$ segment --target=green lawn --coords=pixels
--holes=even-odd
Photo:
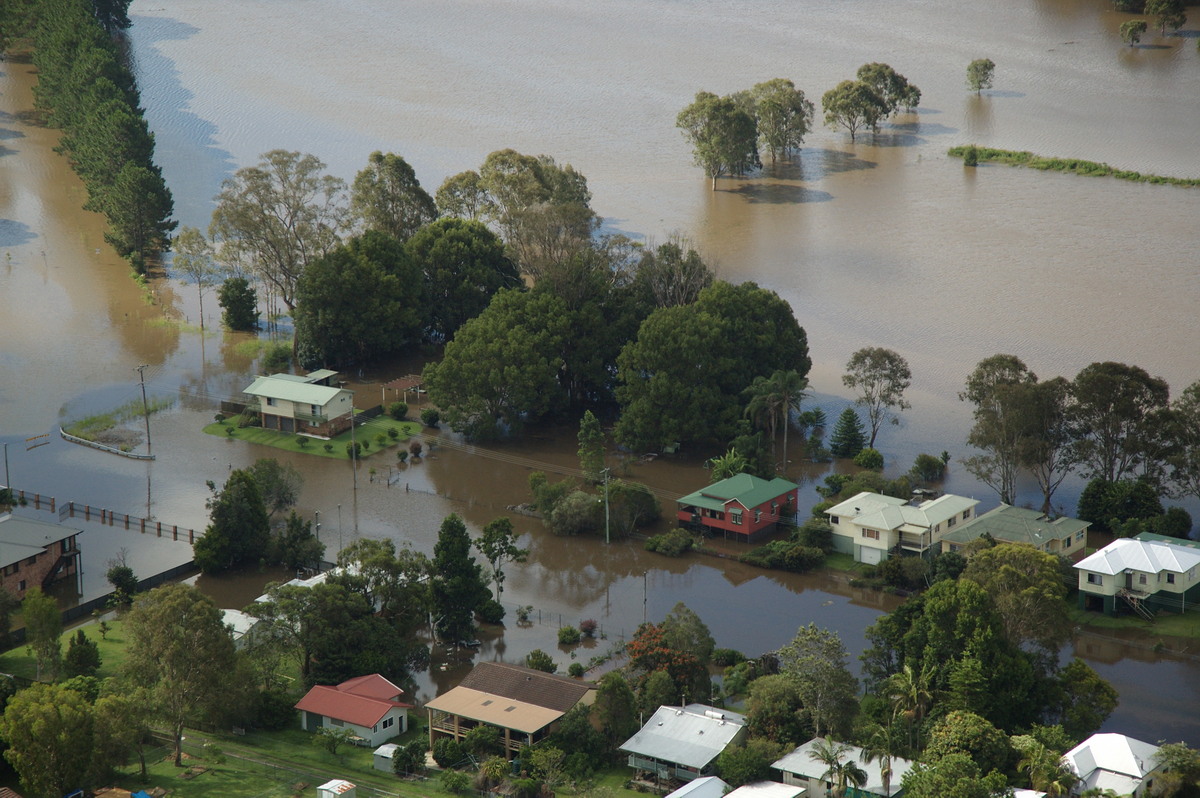
[[[82,629],[88,639],[97,643],[101,659],[101,665],[97,677],[104,678],[115,675],[126,659],[126,642],[123,632],[123,621],[108,620],[109,630],[105,638],[101,637],[98,624],[91,622],[63,633],[60,641],[64,657],[68,648],[68,640],[76,634],[77,629]],[[36,659],[27,646],[21,646],[0,655],[0,671],[31,679],[36,679]]]
[[[1130,612],[1113,617],[1101,612],[1079,610],[1073,604],[1070,612],[1072,620],[1075,624],[1102,629],[1138,629],[1149,633],[1166,637],[1174,637],[1200,639],[1200,609],[1182,614],[1160,612],[1153,623],[1146,621]]]
[[[329,441],[254,427],[236,428],[236,418],[210,424],[203,428],[204,433],[220,437],[230,437],[236,440],[307,454],[344,460],[348,460],[347,445],[351,439],[351,432],[347,431]],[[407,446],[407,442],[421,430],[421,423],[413,421],[397,421],[383,414],[355,428],[354,439],[364,446],[358,459],[365,459],[378,454],[382,451],[398,451],[401,445]],[[389,436],[388,429],[397,429],[398,437],[394,439]],[[379,435],[385,436],[386,442],[381,450],[378,440]],[[324,448],[327,444],[332,448],[328,451]],[[394,453],[388,459],[396,458]]]

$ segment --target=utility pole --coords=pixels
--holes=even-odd
[[[319,542],[319,535],[321,526],[320,519],[320,511],[318,510],[313,512],[315,517],[314,522],[314,528],[316,540]]]
[[[7,441],[3,444],[5,473],[5,488],[11,490],[11,486],[9,474],[9,467],[7,451]]]
[[[604,492],[605,514],[605,526],[606,544],[610,544],[610,516],[609,493],[608,488],[609,468],[605,467],[602,472],[604,477]]]
[[[148,363],[134,367],[139,373],[143,403],[145,423],[147,438],[147,454],[152,455],[149,419],[149,414],[144,381],[144,369],[148,367]]]
[[[648,588],[648,572],[643,572],[643,624],[647,623]]]

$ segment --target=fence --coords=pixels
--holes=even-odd
[[[86,521],[93,521],[111,526],[123,525],[125,529],[134,529],[142,534],[153,533],[158,537],[170,536],[174,540],[194,544],[196,535],[195,530],[123,513],[119,513],[103,508],[96,508],[86,504],[79,504],[72,501],[61,504],[59,510],[59,521],[80,516]]]

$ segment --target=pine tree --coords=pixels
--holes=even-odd
[[[444,641],[454,642],[470,638],[474,628],[473,613],[479,605],[490,597],[490,592],[482,577],[482,568],[470,554],[472,543],[465,525],[459,516],[451,514],[442,523],[434,549],[433,574],[431,589],[437,635]]]
[[[578,436],[579,449],[578,454],[581,468],[587,481],[594,483],[598,483],[603,480],[604,460],[604,437],[599,422],[591,411],[587,410],[581,420]]]
[[[864,426],[853,407],[847,407],[840,416],[831,435],[830,442],[830,449],[835,457],[851,458],[864,448],[866,441]]]

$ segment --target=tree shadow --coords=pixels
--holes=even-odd
[[[1144,50],[1168,50],[1173,49],[1170,45],[1152,44],[1140,44],[1140,43],[1130,47],[1129,49]]]
[[[1007,90],[987,89],[976,96],[1003,98],[1023,98],[1027,95],[1023,92],[1020,92]]]
[[[6,128],[0,128],[0,141],[16,139],[25,137],[24,133],[20,131]]]
[[[895,123],[890,126],[891,130],[896,130],[906,134],[916,135],[919,134],[927,136],[950,135],[960,133],[959,129],[935,122],[929,123],[918,120],[917,122]]]
[[[17,247],[33,241],[37,236],[25,223],[10,219],[0,218],[0,247]]]
[[[864,160],[852,152],[820,148],[804,148],[798,157],[777,166],[773,174],[780,179],[798,180],[802,179],[813,182],[834,174],[877,168],[877,164],[873,161]]]
[[[738,195],[753,204],[793,204],[826,202],[833,199],[833,195],[823,191],[810,189],[794,183],[770,182],[757,181],[743,184],[736,188],[728,190],[728,193]]]

